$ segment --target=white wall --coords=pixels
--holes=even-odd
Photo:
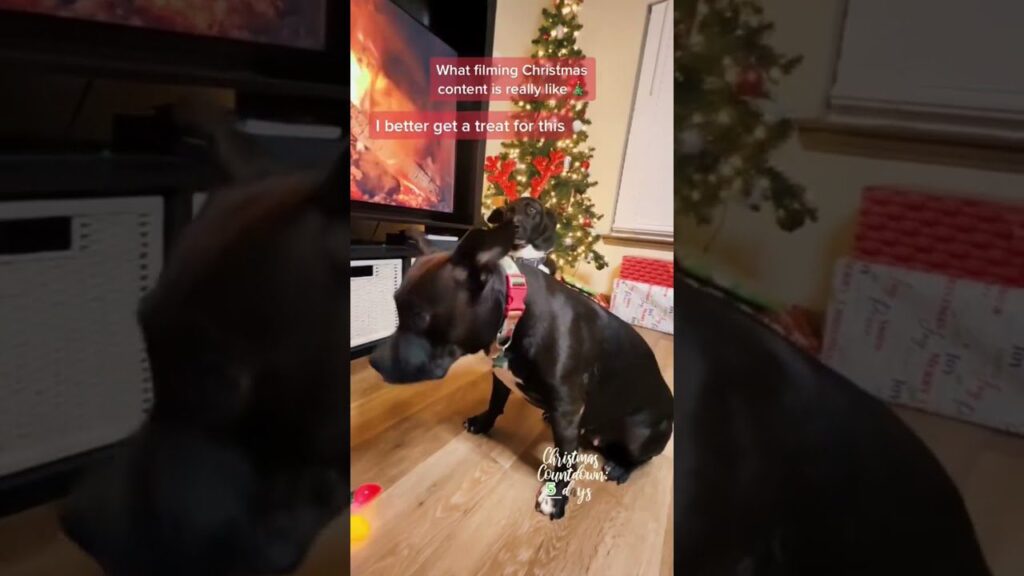
[[[823,308],[827,301],[827,289],[833,263],[850,249],[860,191],[868,184],[897,184],[947,190],[965,196],[1024,201],[1024,175],[897,161],[889,161],[814,152],[803,149],[795,137],[775,157],[779,168],[806,186],[819,205],[820,221],[791,234],[777,230],[769,216],[752,214],[738,207],[731,210],[717,239],[708,253],[701,251],[710,229],[695,230],[689,222],[677,222],[676,231],[681,255],[710,266],[752,291],[777,302]],[[813,2],[794,2],[786,0],[764,0],[768,16],[777,24],[773,44],[786,54],[804,54],[804,64],[780,86],[778,102],[786,114],[800,118],[816,118],[825,112],[827,94],[832,80],[835,52],[841,27],[842,0],[820,0]]]

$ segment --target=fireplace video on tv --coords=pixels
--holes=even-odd
[[[369,112],[455,112],[455,102],[430,101],[430,59],[436,57],[457,57],[456,53],[421,24],[388,0],[352,0],[351,5],[351,87],[350,96],[351,122],[351,161],[350,194],[351,200],[438,212],[451,213],[454,207],[455,140],[448,138],[428,138],[409,140],[370,139],[368,116]]]
[[[326,0],[239,0],[228,2],[216,2],[209,0],[78,0],[0,0],[0,9],[30,12],[54,16],[162,30],[173,32],[318,50],[324,48],[325,38]]]

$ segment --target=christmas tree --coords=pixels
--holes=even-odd
[[[676,208],[702,225],[710,224],[716,212],[729,203],[742,203],[755,212],[768,206],[781,230],[792,231],[817,218],[817,212],[809,200],[805,189],[770,164],[771,154],[792,135],[793,123],[774,112],[769,88],[791,73],[800,63],[801,57],[787,57],[776,52],[766,41],[774,26],[765,20],[762,8],[756,0],[682,0],[675,13],[677,36],[681,40],[675,56],[676,156]]]
[[[600,237],[593,230],[594,224],[603,217],[596,212],[587,191],[598,183],[589,178],[590,162],[594,149],[587,145],[587,128],[592,122],[586,118],[588,103],[581,98],[587,95],[585,82],[580,82],[567,95],[547,100],[512,100],[517,112],[529,115],[546,114],[567,117],[571,120],[573,136],[565,139],[518,139],[502,143],[502,151],[498,156],[488,158],[485,167],[490,185],[485,196],[484,208],[485,214],[522,194],[533,195],[554,212],[557,219],[559,240],[551,255],[561,271],[571,268],[582,262],[591,262],[598,270],[607,267],[606,259],[594,248]],[[577,17],[583,0],[555,0],[553,8],[542,9],[542,23],[533,44],[532,59],[581,59],[586,57],[577,45],[582,26]]]

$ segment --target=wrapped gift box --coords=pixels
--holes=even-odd
[[[994,284],[1024,288],[1024,205],[963,198],[892,187],[872,186],[864,191],[855,235],[854,256],[862,260]]]
[[[1009,287],[853,259],[840,262],[834,280],[822,358],[824,362],[871,393],[892,402],[1024,435],[1024,289]]]
[[[634,257],[624,257],[619,279],[615,279],[610,311],[631,324],[670,334],[674,334],[674,308],[673,265],[672,261],[666,261]]]
[[[871,187],[865,190],[858,220],[853,259],[841,261],[835,272],[822,355],[824,361],[865,389],[889,401],[1024,435],[1024,206],[962,198],[891,187]]]

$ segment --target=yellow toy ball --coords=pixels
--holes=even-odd
[[[352,541],[363,541],[369,536],[370,530],[370,526],[366,519],[359,515],[352,515],[350,519],[350,535]]]

